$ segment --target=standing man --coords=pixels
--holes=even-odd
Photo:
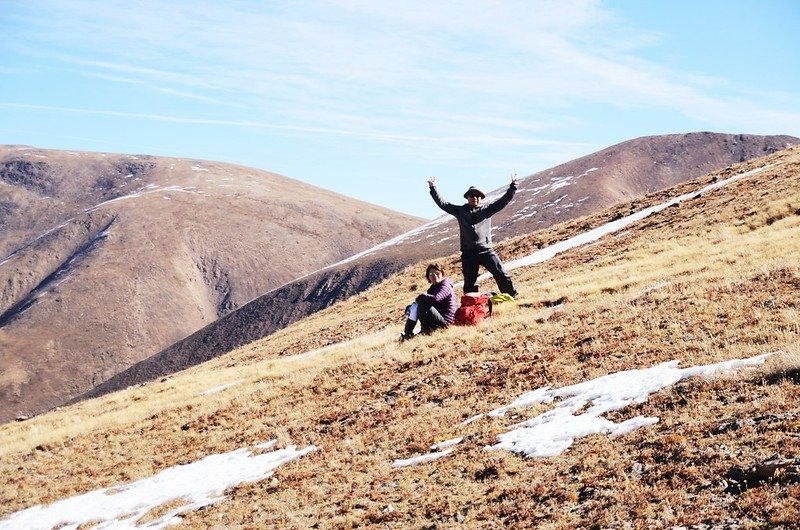
[[[428,181],[431,196],[439,208],[456,218],[459,224],[462,271],[464,279],[464,293],[478,291],[477,281],[479,265],[483,265],[494,278],[501,292],[516,297],[518,293],[509,274],[505,270],[499,258],[492,248],[491,229],[491,217],[505,207],[514,197],[517,187],[517,178],[515,173],[511,179],[511,183],[505,194],[494,202],[482,204],[485,194],[477,187],[471,185],[464,195],[468,202],[462,205],[455,205],[442,200],[437,191],[435,177],[431,177]]]

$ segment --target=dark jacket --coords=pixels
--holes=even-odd
[[[416,301],[426,303],[436,308],[444,319],[449,323],[453,323],[457,306],[457,300],[452,281],[448,278],[443,278],[440,282],[431,285],[426,293],[417,295]]]
[[[430,188],[430,194],[439,208],[456,218],[459,224],[460,232],[460,247],[462,251],[483,250],[488,250],[492,248],[491,217],[505,207],[514,197],[517,187],[511,184],[505,194],[494,202],[483,204],[479,208],[471,209],[468,204],[455,205],[442,200],[435,187]]]

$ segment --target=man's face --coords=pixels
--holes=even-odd
[[[476,207],[480,206],[482,200],[480,196],[475,194],[471,194],[469,195],[468,196],[468,203],[470,207]]]

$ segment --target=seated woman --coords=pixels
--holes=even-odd
[[[426,278],[431,284],[426,293],[418,295],[415,302],[406,308],[407,319],[404,331],[400,338],[401,342],[414,337],[414,331],[418,321],[420,324],[420,333],[429,334],[436,329],[445,328],[453,322],[457,304],[456,296],[451,279],[445,277],[443,268],[435,263],[429,265],[426,269]]]

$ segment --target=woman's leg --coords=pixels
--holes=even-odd
[[[406,340],[412,338],[414,335],[414,329],[417,323],[418,317],[418,304],[415,302],[406,307],[406,311],[405,314],[407,318],[405,324],[403,333],[400,340]]]
[[[445,328],[449,325],[436,307],[423,303],[419,303],[418,314],[422,334],[428,334],[436,329]]]

